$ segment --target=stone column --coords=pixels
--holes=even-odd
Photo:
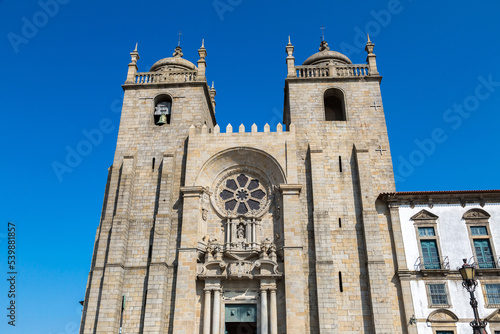
[[[237,233],[236,235],[237,229],[238,221],[232,220],[231,223],[231,232],[230,236],[231,240],[230,242],[231,244],[236,242],[237,240]]]
[[[211,290],[209,289],[205,289],[204,308],[203,330],[203,334],[210,334],[210,325],[211,309],[210,311],[211,303]]]
[[[219,334],[220,329],[220,289],[215,289],[214,292],[214,300],[213,311],[212,330],[212,334]]]
[[[256,223],[254,219],[252,222],[252,247],[255,247],[256,245],[257,240],[256,233]]]
[[[249,222],[246,224],[245,235],[245,239],[247,244],[251,245],[252,241],[251,232],[251,222]]]
[[[268,316],[267,297],[267,290],[265,289],[261,289],[261,334],[268,334]]]
[[[271,288],[270,291],[270,334],[278,334],[277,311],[277,309],[276,288]]]
[[[231,220],[229,219],[227,219],[226,224],[226,242],[225,240],[226,249],[228,249],[230,244],[231,228]]]

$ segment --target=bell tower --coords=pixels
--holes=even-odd
[[[172,301],[176,255],[178,244],[178,228],[181,224],[178,196],[185,172],[185,154],[190,127],[203,128],[211,132],[216,124],[214,113],[215,103],[215,90],[207,85],[205,74],[207,52],[203,44],[198,51],[200,57],[196,66],[184,58],[181,47],[177,46],[172,56],[157,61],[148,72],[137,72],[139,56],[137,45],[132,53],[126,80],[123,85],[124,97],[116,149],[113,164],[110,168],[105,194],[100,225],[97,231],[94,253],[86,293],[80,333],[167,333],[173,310]]]
[[[328,43],[323,39],[317,52],[306,59],[302,65],[297,66],[293,55],[294,47],[289,39],[286,49],[287,77],[285,81],[284,124],[295,126],[297,139],[297,161],[304,161],[304,165],[299,167],[299,182],[305,186],[307,197],[303,197],[304,204],[308,209],[308,249],[314,253],[315,262],[310,264],[311,276],[316,278],[310,286],[309,295],[317,299],[318,305],[310,304],[311,327],[317,327],[318,333],[341,333],[347,330],[352,317],[343,318],[346,309],[360,318],[365,328],[374,328],[374,333],[385,333],[388,328],[396,329],[399,319],[392,310],[397,307],[397,289],[387,291],[386,281],[391,281],[392,253],[385,215],[379,210],[377,198],[380,193],[395,190],[391,157],[380,88],[381,77],[378,73],[373,43],[368,39],[366,46],[367,64],[355,64],[346,56],[330,49]]]

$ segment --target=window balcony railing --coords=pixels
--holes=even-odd
[[[495,261],[493,258],[489,259],[481,259],[477,261],[472,256],[469,261],[475,268],[480,269],[499,269],[500,267],[500,257]]]
[[[445,257],[438,257],[430,259],[425,259],[422,257],[418,257],[416,261],[415,262],[414,267],[416,271],[427,270],[448,270],[450,269],[448,256],[443,256]]]

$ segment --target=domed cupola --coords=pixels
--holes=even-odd
[[[343,54],[335,51],[331,51],[326,41],[322,39],[319,49],[320,52],[314,54],[307,58],[303,63],[303,65],[327,65],[331,61],[335,64],[352,64],[351,60]]]
[[[172,57],[165,58],[158,61],[151,67],[150,72],[158,71],[177,70],[195,70],[196,66],[189,61],[183,58],[182,48],[179,46],[177,46],[174,52]]]

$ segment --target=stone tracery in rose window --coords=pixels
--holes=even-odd
[[[253,216],[263,211],[268,203],[268,192],[265,186],[256,178],[246,173],[238,173],[227,177],[219,186],[217,196],[220,207],[228,216]]]

